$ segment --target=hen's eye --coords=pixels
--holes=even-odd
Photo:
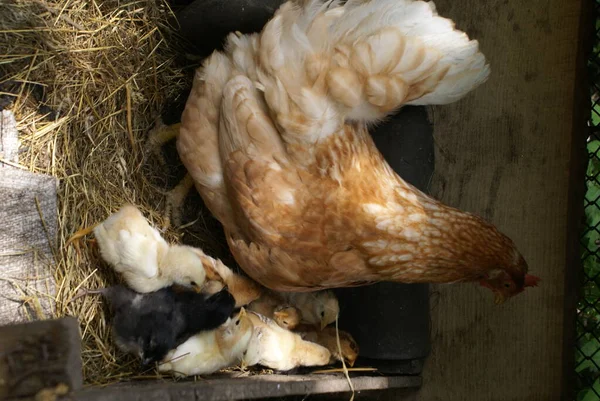
[[[505,288],[510,288],[511,287],[510,283],[506,283],[504,284]]]

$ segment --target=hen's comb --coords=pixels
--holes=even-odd
[[[528,274],[525,275],[524,283],[524,287],[536,287],[541,280],[539,277]]]

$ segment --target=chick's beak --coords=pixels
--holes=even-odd
[[[240,319],[241,318],[246,316],[246,312],[245,308],[242,307],[240,310],[239,315]]]
[[[496,292],[495,294],[494,303],[497,305],[499,305],[505,302],[507,298],[502,292]]]
[[[152,364],[152,360],[151,358],[143,357],[142,355],[142,362],[141,360],[142,368],[147,368]]]
[[[323,319],[324,320],[321,320],[320,324],[320,328],[321,332],[326,326],[327,328],[327,322]]]
[[[354,366],[355,362],[355,360],[353,359],[351,360],[349,359],[346,361],[349,366],[352,367]]]

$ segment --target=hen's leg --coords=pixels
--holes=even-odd
[[[188,172],[183,179],[171,190],[166,195],[165,215],[166,219],[165,228],[169,226],[171,222],[176,226],[181,225],[182,219],[181,220],[182,211],[186,198],[194,184],[191,176]]]
[[[146,145],[146,151],[153,153],[156,158],[162,165],[166,164],[161,151],[163,146],[170,141],[174,139],[179,135],[180,123],[178,123],[171,125],[165,125],[160,118],[153,129],[148,133],[148,137]]]
[[[165,229],[172,224],[178,227],[181,223],[181,219],[182,209],[186,198],[193,185],[192,177],[188,173],[173,189],[166,193],[165,212]],[[162,152],[162,147],[167,143],[177,138],[179,134],[181,123],[177,123],[172,125],[165,125],[160,118],[154,127],[148,134],[148,139],[146,145],[146,151],[153,154],[161,165],[166,165]]]

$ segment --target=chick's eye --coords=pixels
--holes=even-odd
[[[288,323],[288,322],[284,320],[283,322],[286,326]]]
[[[320,314],[321,317],[324,317],[325,313],[323,310]]]
[[[235,324],[237,325],[235,326],[239,325],[240,321],[241,320],[237,320]]]
[[[504,284],[505,289],[506,288],[510,288],[511,286],[511,284],[507,282],[507,283]]]
[[[191,281],[190,284],[193,286],[197,286],[196,282],[195,281]]]

